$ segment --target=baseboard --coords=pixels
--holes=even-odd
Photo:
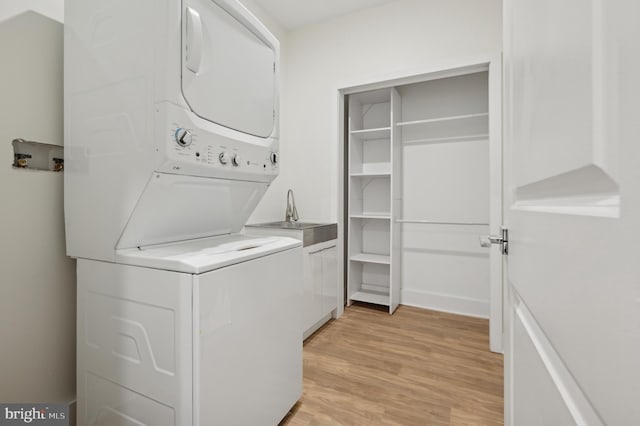
[[[469,316],[489,319],[490,311],[490,305],[489,301],[480,300],[456,296],[409,289],[402,289],[400,303],[404,305]]]

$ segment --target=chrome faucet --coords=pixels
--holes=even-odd
[[[289,189],[287,193],[287,204],[285,216],[285,222],[298,221],[299,218],[292,189]]]

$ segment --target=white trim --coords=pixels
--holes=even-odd
[[[602,426],[606,424],[600,417],[563,361],[533,316],[514,289],[512,288],[514,296],[514,313],[526,331],[529,338],[536,350],[559,393],[577,425],[582,426]]]
[[[490,193],[489,232],[493,235],[501,235],[501,228],[504,224],[503,214],[504,199],[503,192],[503,152],[502,129],[502,55],[497,55],[489,64],[489,147]],[[503,353],[504,322],[504,296],[503,292],[504,272],[504,258],[499,245],[493,245],[490,250],[490,350],[494,352]]]
[[[380,89],[421,82],[438,78],[451,77],[489,70],[489,64],[497,60],[500,56],[494,52],[462,58],[444,58],[440,60],[434,60],[427,64],[412,68],[388,73],[371,76],[354,81],[345,81],[344,84],[339,84],[337,90],[343,94],[347,94]]]
[[[468,316],[488,319],[490,310],[489,301],[468,298],[451,295],[415,290],[402,289],[401,294],[401,304],[415,307]]]
[[[505,283],[504,288],[504,302],[503,306],[504,318],[504,338],[503,347],[504,351],[503,368],[504,375],[503,382],[503,400],[504,426],[515,426],[514,421],[514,373],[514,362],[513,358],[514,350],[514,321],[515,313],[512,308],[514,297],[511,286]]]
[[[338,281],[343,284],[338,287],[337,307],[335,315],[335,318],[340,318],[344,312],[345,298],[345,294],[347,287],[347,283],[345,279],[345,252],[344,247],[345,243],[344,236],[345,224],[344,220],[345,216],[344,193],[344,188],[345,180],[350,178],[345,176],[344,169],[344,148],[345,150],[344,129],[345,123],[344,119],[345,109],[344,107],[345,97],[343,93],[338,90],[336,91],[337,99],[338,120],[337,131],[338,151],[337,159],[338,163],[337,168],[338,174],[337,185],[338,183],[337,218],[337,241],[336,245],[337,249],[337,265]]]

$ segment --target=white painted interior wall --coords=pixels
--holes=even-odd
[[[430,64],[446,62],[481,55],[493,56],[501,51],[501,30],[502,0],[400,0],[356,12],[286,33],[286,56],[283,61],[286,76],[283,93],[282,116],[281,172],[250,219],[250,224],[284,218],[286,190],[290,188],[294,190],[301,221],[337,222],[338,217],[338,198],[340,192],[338,178],[339,163],[338,89],[386,79],[401,74],[410,75],[411,70],[429,69]],[[425,306],[423,295],[437,292],[425,284],[420,286],[419,276],[413,280],[411,300],[407,300],[406,291],[402,302]],[[484,315],[488,312],[485,302],[486,292],[464,294],[466,289],[453,289],[453,295],[480,302],[471,314]],[[478,263],[487,259],[478,257]]]
[[[479,246],[479,237],[489,234],[490,191],[488,117],[477,117],[472,119],[452,121],[425,125],[403,127],[403,157],[402,180],[403,218],[411,220],[488,224],[479,226],[408,223],[402,225],[402,303],[411,305],[488,318],[490,310],[490,265],[489,250]],[[488,73],[481,72],[404,86],[398,88],[402,101],[402,121],[409,121],[489,112]],[[479,135],[461,140],[452,140],[424,143],[418,142],[426,138],[460,136]]]
[[[454,58],[498,53],[501,48],[501,0],[399,0],[356,12],[287,33],[283,67],[285,71],[282,98],[281,135],[281,172],[248,222],[253,223],[284,218],[286,190],[290,188],[294,190],[301,221],[338,221],[338,88],[384,79],[390,74],[427,66],[431,63]]]
[[[64,18],[64,0],[3,0],[0,4],[0,21],[8,19],[12,17],[28,11],[33,11],[59,22],[63,22]]]
[[[45,16],[62,19],[62,1],[30,1],[16,0],[0,2],[0,53],[5,60],[0,70],[0,195],[2,202],[0,213],[0,231],[3,243],[0,247],[0,378],[0,402],[69,402],[75,399],[75,315],[76,309],[75,262],[65,256],[63,209],[63,177],[61,173],[27,170],[16,170],[11,167],[13,156],[11,142],[15,137],[63,145],[63,114],[62,77],[63,28],[60,22]]]

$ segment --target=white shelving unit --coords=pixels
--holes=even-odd
[[[391,314],[399,304],[400,294],[399,227],[393,219],[400,217],[399,171],[401,159],[401,144],[400,129],[396,124],[400,115],[400,99],[396,89],[385,89],[350,96],[349,107],[349,156],[348,251],[348,302],[358,301],[388,306]]]
[[[485,297],[483,290],[489,285],[476,277],[489,277],[489,263],[481,260],[484,253],[477,243],[478,236],[488,233],[489,217],[489,157],[490,123],[488,99],[488,73],[484,70],[443,77],[377,90],[350,94],[348,101],[348,211],[346,216],[348,247],[346,257],[349,302],[358,301],[388,306],[391,314],[398,305],[402,285],[408,295],[416,294],[424,300],[429,297],[439,300],[450,291],[452,303],[465,298],[472,301]]]
[[[345,297],[348,303],[358,301],[387,306],[391,314],[400,302],[413,306],[490,318],[490,340],[492,350],[502,350],[503,258],[497,246],[486,249],[478,244],[479,237],[499,233],[502,222],[502,206],[501,65],[499,55],[478,63],[455,62],[407,76],[401,73],[388,80],[341,88],[345,102],[338,118],[345,124],[340,153],[344,162],[340,171],[341,191],[339,201],[342,211],[340,218],[341,239],[346,240],[342,257],[347,287]]]

